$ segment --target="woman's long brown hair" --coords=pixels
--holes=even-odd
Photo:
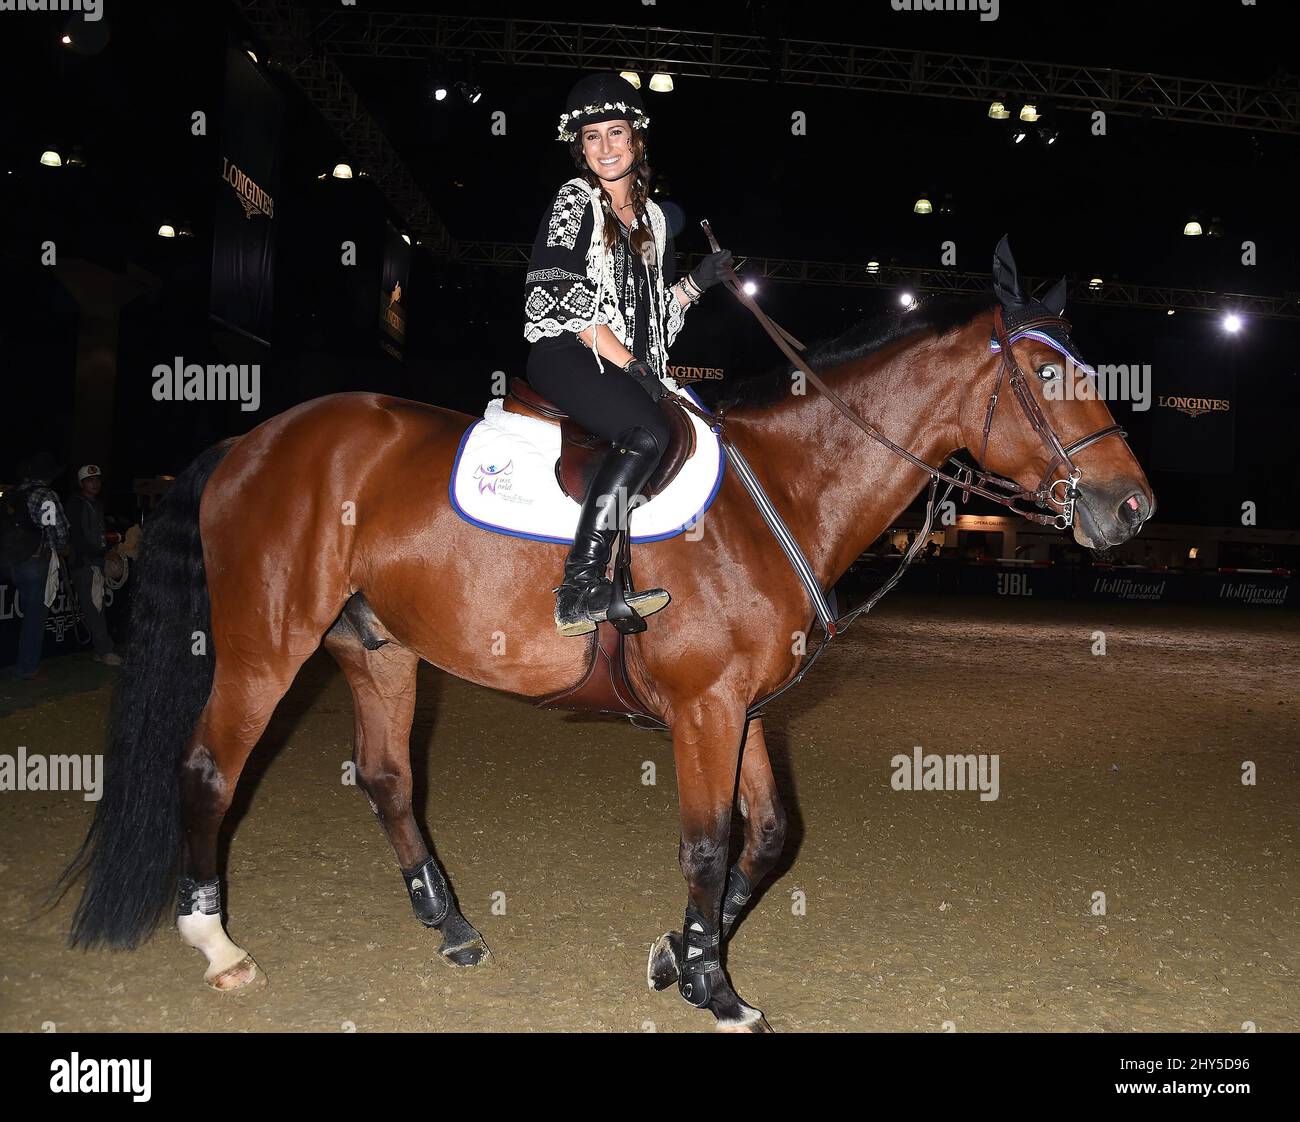
[[[645,140],[643,132],[629,123],[634,162],[633,181],[630,197],[640,224],[631,232],[629,244],[633,252],[653,262],[653,236],[646,214],[646,202],[653,173],[645,158]],[[592,187],[602,186],[601,206],[604,217],[604,245],[612,253],[620,232],[619,222],[611,207],[608,192],[603,189],[603,182],[589,167],[584,156],[581,135],[570,143],[570,150],[576,167],[584,180]]]

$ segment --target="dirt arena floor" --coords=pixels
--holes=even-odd
[[[1070,1031],[1300,1029],[1300,721],[1300,614],[1243,610],[896,597],[857,624],[768,715],[768,739],[792,821],[786,858],[732,938],[726,960],[737,990],[779,1030]],[[680,924],[685,895],[676,860],[678,822],[670,740],[613,719],[543,712],[424,667],[413,741],[419,798],[464,911],[494,952],[481,969],[457,972],[434,957],[435,938],[414,920],[389,847],[359,792],[340,783],[351,740],[351,695],[329,656],[317,654],[294,685],[245,775],[228,862],[230,932],[268,971],[270,986],[225,996],[204,989],[202,958],[166,929],[134,954],[68,952],[61,943],[72,903],[35,915],[37,898],[82,836],[92,808],[79,794],[0,793],[0,1030],[92,1030],[524,1030],[711,1031],[713,1018],[645,985],[646,950],[655,935]],[[81,656],[48,664],[54,682],[33,698],[8,681],[0,691],[0,751],[98,752],[110,673]],[[891,758],[917,745],[932,753],[998,753],[1000,797],[982,802],[975,792],[893,791]],[[1242,785],[1243,761],[1257,766],[1256,785]],[[1105,631],[1107,654],[1093,655],[1093,632]],[[1096,892],[1105,893],[1106,915],[1091,914]],[[647,760],[658,770],[654,786],[641,782]]]

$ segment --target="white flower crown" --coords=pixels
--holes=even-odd
[[[576,139],[578,135],[567,127],[569,121],[590,113],[598,112],[603,109],[619,109],[628,113],[634,127],[641,129],[646,128],[650,122],[650,118],[644,114],[644,111],[621,101],[604,103],[604,105],[590,104],[571,110],[561,115],[557,140],[568,141]]]

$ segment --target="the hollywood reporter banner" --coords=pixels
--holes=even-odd
[[[232,48],[226,51],[223,109],[219,141],[218,187],[215,201],[210,311],[216,320],[262,342],[269,342],[272,328],[276,229],[275,202],[279,187],[281,136],[283,110],[281,96],[243,52]]]
[[[944,560],[917,563],[907,571],[899,588],[916,593],[987,596],[1002,599],[1069,599],[1116,603],[1201,603],[1260,610],[1300,607],[1300,595],[1293,590],[1294,576],[1287,570],[1229,569],[1203,571],[1094,565],[983,563],[972,563]],[[871,570],[875,577],[865,581],[872,586],[897,564],[897,557],[881,559]]]

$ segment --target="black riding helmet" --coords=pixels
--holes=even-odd
[[[648,126],[650,119],[645,113],[639,93],[629,82],[612,72],[601,72],[588,75],[577,82],[564,102],[565,109],[559,120],[557,140],[574,141],[585,125],[626,118],[636,128],[643,130]]]

